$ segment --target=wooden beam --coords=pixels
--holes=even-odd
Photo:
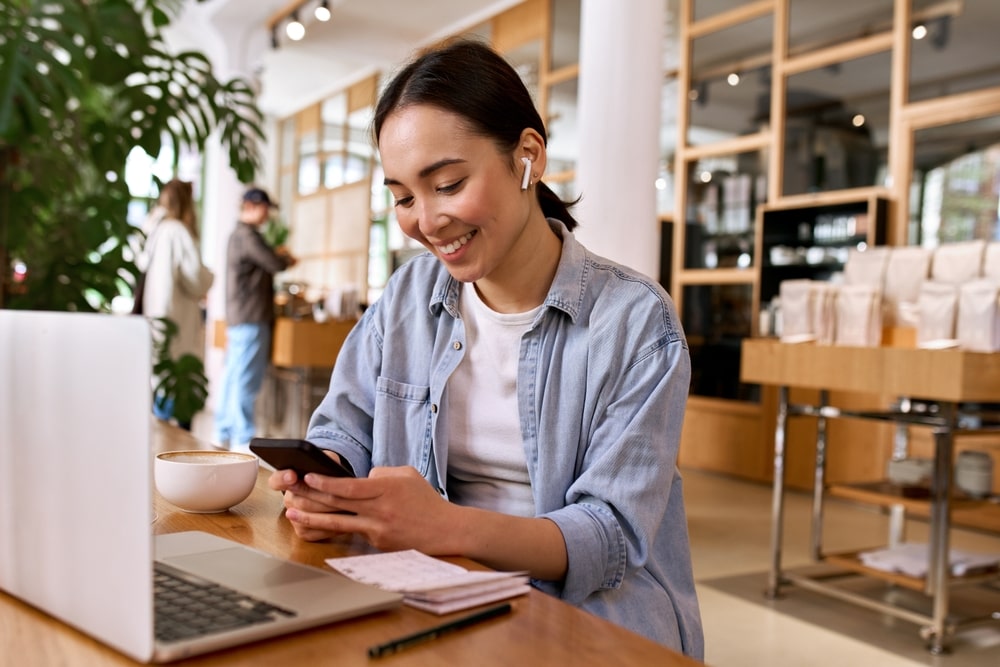
[[[681,151],[683,160],[689,162],[708,157],[725,156],[759,150],[770,147],[771,133],[765,130],[761,132],[718,141],[705,145],[684,147]]]
[[[302,6],[306,5],[306,0],[292,0],[286,3],[283,7],[271,15],[267,20],[266,25],[269,30],[273,30],[286,18]]]
[[[690,25],[689,36],[692,39],[738,25],[771,13],[775,5],[775,0],[757,0],[757,1],[696,21]]]
[[[755,279],[754,272],[749,269],[729,268],[717,268],[715,269],[685,269],[674,273],[677,277],[675,281],[679,286],[696,285],[737,285],[744,284],[752,287]]]
[[[893,31],[887,31],[807,53],[787,59],[781,64],[782,73],[787,76],[808,71],[878,53],[891,50],[893,46]]]

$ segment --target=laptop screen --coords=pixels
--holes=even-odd
[[[152,654],[152,502],[150,385],[151,351],[149,324],[141,317],[95,314],[0,310],[0,589],[138,659],[147,660]]]

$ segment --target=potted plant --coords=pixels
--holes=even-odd
[[[114,296],[131,293],[137,274],[128,240],[137,232],[126,220],[130,196],[125,180],[126,155],[136,146],[155,157],[166,142],[180,148],[202,149],[213,133],[228,151],[230,162],[240,181],[251,182],[260,164],[257,142],[264,138],[254,90],[244,79],[217,80],[207,56],[195,51],[169,53],[162,32],[181,8],[181,0],[7,0],[0,4],[0,307],[12,308],[108,312]],[[169,385],[177,404],[202,408],[206,383],[201,367],[184,360],[167,370],[175,373]]]

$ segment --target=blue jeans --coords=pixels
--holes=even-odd
[[[255,405],[269,361],[272,331],[270,323],[246,323],[227,327],[227,348],[221,389],[216,407],[215,424],[215,434],[218,443],[246,444],[255,434]]]

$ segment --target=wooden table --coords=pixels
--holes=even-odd
[[[1000,431],[993,416],[977,429],[960,427],[960,417],[968,413],[967,402],[1000,403],[1000,354],[973,353],[957,349],[935,350],[884,347],[864,348],[782,343],[774,339],[744,339],[741,358],[741,381],[779,387],[779,404],[774,440],[774,469],[771,547],[772,560],[767,589],[768,597],[777,597],[782,584],[791,583],[919,624],[932,653],[944,653],[958,623],[949,617],[948,587],[957,581],[950,576],[949,549],[952,507],[955,503],[951,489],[955,435]],[[861,564],[857,551],[840,554],[822,552],[823,496],[827,493],[888,507],[892,513],[889,541],[891,546],[901,540],[903,519],[918,503],[897,494],[846,485],[827,489],[825,481],[826,420],[841,417],[877,420],[932,427],[934,438],[934,471],[929,497],[918,505],[930,523],[928,576],[917,578],[874,570]],[[817,432],[811,542],[812,556],[856,573],[877,577],[926,594],[933,601],[930,615],[853,594],[837,586],[833,579],[782,571],[784,470],[787,419],[794,416],[809,416],[817,418]],[[859,392],[933,401],[937,412],[923,413],[896,411],[847,411],[827,405],[829,391]],[[789,404],[789,387],[820,390],[818,405]]]
[[[462,613],[439,617],[404,606],[393,610],[239,648],[222,651],[172,664],[185,665],[339,665],[471,665],[482,666],[577,665],[584,666],[636,665],[692,666],[700,663],[533,589],[528,595],[513,599],[513,614],[374,661],[367,658],[367,647],[456,618]],[[280,495],[266,487],[267,472],[262,469],[255,490],[248,499],[228,512],[211,515],[186,514],[156,496],[154,530],[157,534],[198,529],[231,539],[288,559],[324,568],[325,558],[369,552],[370,548],[358,538],[316,544],[299,541],[283,516]],[[130,659],[11,597],[0,593],[0,656],[22,667],[49,667],[55,665],[89,667],[136,664]],[[187,432],[157,423],[153,436],[154,451],[207,448]],[[450,559],[466,567],[482,569],[467,559]]]

